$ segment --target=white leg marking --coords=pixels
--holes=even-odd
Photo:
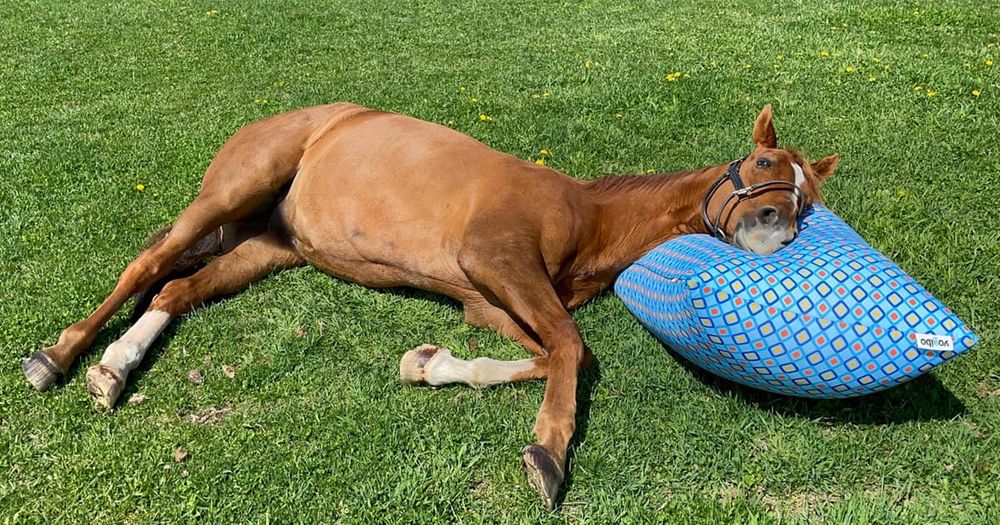
[[[101,360],[101,364],[120,371],[123,378],[140,363],[144,355],[153,342],[172,320],[172,316],[166,312],[160,311],[147,311],[121,338],[108,346]]]
[[[469,361],[454,358],[447,349],[442,349],[424,364],[424,372],[427,383],[431,385],[440,385],[454,383],[464,383],[474,387],[482,387],[494,385],[511,381],[516,374],[525,372],[532,369],[535,365],[533,359],[528,359],[512,361],[500,361],[482,357]]]

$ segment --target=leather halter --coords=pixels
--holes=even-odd
[[[731,162],[725,174],[712,185],[703,199],[701,212],[703,220],[711,235],[725,242],[729,242],[725,233],[718,225],[724,211],[734,199],[738,202],[751,197],[758,193],[772,189],[785,189],[794,193],[797,204],[797,214],[801,215],[804,211],[805,198],[801,189],[794,183],[778,180],[771,180],[748,186],[745,185],[739,173],[740,168],[746,157]],[[726,196],[713,221],[709,216],[708,208],[710,200],[719,189],[726,181],[730,181],[735,189]]]

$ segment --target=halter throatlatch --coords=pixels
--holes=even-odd
[[[711,235],[725,242],[729,242],[725,232],[719,227],[719,223],[725,210],[734,199],[738,202],[751,197],[758,193],[772,189],[784,189],[794,192],[797,204],[797,214],[801,215],[804,210],[805,199],[801,189],[794,183],[778,180],[771,180],[749,186],[745,186],[739,172],[745,157],[731,162],[725,174],[712,185],[703,199],[701,212],[703,220]],[[713,196],[726,181],[730,181],[735,189],[727,195],[713,220],[710,218],[708,210],[710,200]]]

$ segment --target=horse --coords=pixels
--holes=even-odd
[[[449,296],[462,304],[465,323],[494,330],[519,343],[535,357],[507,362],[480,357],[470,361],[456,359],[447,349],[425,343],[405,353],[400,360],[400,380],[409,385],[465,384],[477,387],[537,379],[547,380],[533,432],[538,440],[522,449],[522,468],[547,509],[552,510],[567,468],[567,449],[575,430],[577,379],[593,358],[570,312],[606,288],[623,269],[659,244],[678,235],[712,232],[745,250],[771,254],[797,236],[797,218],[806,206],[820,199],[819,186],[837,168],[837,154],[810,163],[796,150],[778,148],[770,104],[758,114],[752,132],[754,150],[742,160],[688,171],[647,175],[610,175],[587,182],[495,150],[449,127],[346,102],[290,111],[247,124],[227,139],[206,170],[199,193],[178,218],[125,268],[113,290],[91,315],[62,331],[56,343],[22,360],[23,373],[33,387],[43,392],[67,373],[74,360],[93,343],[100,329],[133,296],[157,286],[134,323],[86,373],[86,385],[97,409],[112,410],[131,372],[160,333],[174,319],[214,297],[236,293],[256,281],[283,269],[310,265],[334,277],[374,288],[407,286]],[[179,278],[175,272],[200,260],[200,269]]]

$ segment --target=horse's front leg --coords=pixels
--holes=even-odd
[[[547,378],[549,361],[547,352],[535,338],[528,335],[520,325],[505,311],[488,303],[480,295],[464,299],[466,322],[474,326],[491,329],[519,343],[538,357],[531,359],[504,361],[481,357],[468,361],[456,358],[445,348],[425,344],[408,351],[400,361],[400,375],[404,383],[416,385],[425,384],[437,386],[453,383],[461,383],[478,388],[505,383]],[[585,369],[592,363],[592,354],[585,345],[581,368]]]
[[[474,240],[464,245],[459,255],[459,263],[472,283],[483,296],[529,327],[539,338],[548,355],[544,358],[547,383],[543,400],[534,429],[539,442],[526,447],[522,452],[523,466],[530,482],[541,495],[547,508],[552,509],[564,477],[568,446],[575,429],[577,378],[587,352],[576,324],[559,299],[541,260],[526,255],[538,252],[537,247],[517,247],[515,243],[491,242],[479,243]],[[505,246],[504,250],[498,252],[497,246]]]

